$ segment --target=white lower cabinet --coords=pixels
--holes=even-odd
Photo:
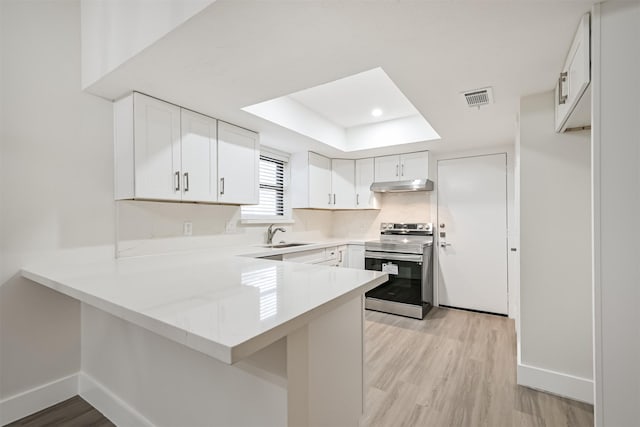
[[[331,247],[295,252],[284,254],[282,256],[282,261],[297,262],[311,264],[335,266],[341,266],[341,259],[343,259],[344,255],[340,255],[339,248],[343,248],[343,246],[337,247]]]
[[[337,266],[340,267],[348,267],[348,252],[347,245],[341,245],[337,247]]]
[[[365,269],[365,250],[364,245],[350,244],[347,248],[347,264],[346,266],[350,268]]]
[[[115,200],[131,199],[239,204],[256,204],[259,200],[259,134],[214,119],[140,93],[135,92],[114,102]]]

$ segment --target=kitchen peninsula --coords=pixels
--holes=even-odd
[[[369,271],[257,259],[241,255],[266,256],[273,250],[252,248],[224,254],[217,250],[105,260],[62,262],[52,259],[27,266],[21,271],[24,277],[81,301],[81,372],[77,373],[79,394],[119,425],[259,425],[263,426],[304,425],[327,425],[356,426],[363,409],[363,293],[386,281],[386,274]]]

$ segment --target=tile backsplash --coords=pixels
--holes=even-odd
[[[153,253],[195,249],[200,247],[254,244],[264,243],[267,224],[242,224],[240,220],[240,207],[236,206],[144,201],[120,201],[116,203],[117,227],[117,240],[119,256],[132,256]],[[329,238],[375,239],[378,235],[380,223],[393,221],[410,222],[428,222],[431,217],[431,193],[417,192],[413,193],[390,193],[381,195],[381,210],[335,211],[293,209],[293,223],[280,225],[287,231],[276,236],[276,241],[312,241]],[[184,236],[183,227],[185,222],[192,223],[192,236]]]

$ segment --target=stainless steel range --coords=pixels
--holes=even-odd
[[[366,293],[365,308],[414,318],[423,319],[432,306],[433,302],[433,276],[432,272],[433,228],[431,223],[382,223],[380,227],[380,241],[365,241],[365,269],[370,270],[381,271],[389,274],[389,280],[383,284]]]

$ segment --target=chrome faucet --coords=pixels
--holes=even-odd
[[[285,232],[287,231],[285,229],[281,227],[273,228],[275,224],[272,224],[268,227],[267,232],[267,244],[271,245],[273,242],[273,238],[278,231]]]

